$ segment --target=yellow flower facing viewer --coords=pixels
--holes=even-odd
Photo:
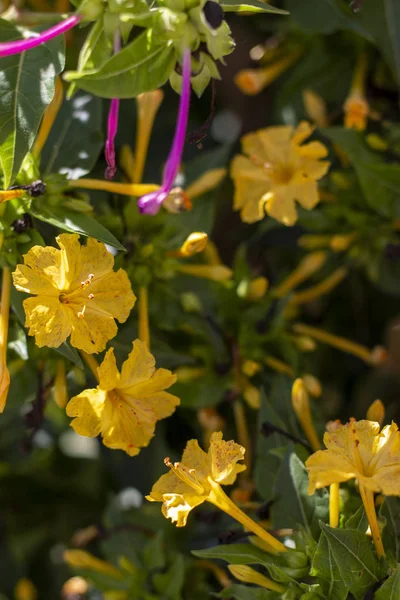
[[[99,384],[96,389],[88,389],[71,399],[66,408],[67,415],[75,418],[70,424],[78,434],[89,437],[95,437],[101,433],[104,445],[110,448],[123,450],[131,456],[137,455],[141,448],[148,445],[154,433],[157,421],[171,415],[179,403],[179,398],[165,391],[176,381],[176,376],[166,369],[156,369],[154,357],[149,351],[146,343],[136,339],[133,343],[133,349],[124,363],[120,373],[117,367],[113,349],[108,350],[102,363],[97,369]]]
[[[126,273],[123,269],[113,272],[114,258],[107,250],[104,244],[92,238],[88,238],[86,246],[79,244],[79,234],[62,234],[55,239],[60,248],[33,246],[24,257],[24,264],[19,264],[13,274],[14,285],[20,291],[30,293],[34,296],[23,301],[29,335],[34,335],[37,346],[59,347],[70,336],[71,345],[90,354],[102,351],[106,345],[107,341],[115,337],[117,330],[115,319],[122,323],[126,321],[136,300]]]
[[[245,465],[237,463],[244,458],[245,448],[233,441],[224,441],[222,432],[215,432],[211,434],[208,454],[200,448],[197,440],[189,440],[182,456],[182,462],[172,463],[169,458],[165,458],[165,464],[172,470],[160,478],[154,485],[150,494],[146,498],[150,501],[162,502],[162,514],[180,527],[186,526],[188,516],[191,510],[206,501],[210,502],[231,516],[259,537],[265,541],[271,552],[281,552],[286,551],[285,546],[256,523],[238,508],[234,502],[222,491],[221,485],[230,485],[234,483],[238,474],[246,469]]]
[[[327,449],[317,451],[307,459],[306,465],[309,475],[309,495],[313,494],[315,490],[335,483],[345,482],[353,478],[357,479],[360,493],[364,506],[377,552],[379,557],[384,556],[384,551],[375,509],[374,498],[374,492],[380,492],[386,495],[400,496],[400,436],[398,428],[395,423],[385,426],[381,431],[379,423],[367,420],[355,421],[354,419],[344,425],[338,425],[324,435],[324,443]]]
[[[327,149],[322,143],[315,141],[303,144],[304,140],[312,134],[312,127],[306,122],[302,122],[294,131],[292,126],[269,127],[246,135],[242,138],[243,155],[236,156],[232,161],[231,174],[235,184],[234,209],[240,211],[242,221],[252,223],[261,220],[266,212],[275,219],[288,226],[292,226],[297,220],[296,200],[304,208],[310,210],[318,204],[319,200],[317,181],[323,177],[328,170],[330,163],[321,159],[327,156]]]

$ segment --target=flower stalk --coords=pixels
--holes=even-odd
[[[163,100],[164,95],[162,91],[157,89],[152,91],[141,94],[136,98],[137,110],[137,128],[135,150],[135,155],[131,182],[135,183],[141,183],[151,135],[155,118],[159,108]]]
[[[64,33],[78,24],[82,18],[81,15],[76,14],[71,16],[54,26],[42,32],[42,33],[33,35],[27,39],[13,41],[0,43],[0,58],[20,53],[29,50],[49,41],[55,37]]]
[[[329,492],[329,525],[333,528],[337,528],[339,523],[339,504],[340,498],[339,494],[340,488],[340,484],[336,482],[330,485]]]
[[[6,404],[10,383],[10,378],[9,371],[7,367],[7,347],[9,320],[11,287],[11,273],[9,267],[3,267],[1,298],[0,313],[0,414],[4,411]]]
[[[306,437],[314,451],[318,450],[322,447],[313,423],[310,408],[308,393],[302,378],[297,378],[293,385],[292,392],[292,404],[295,412],[306,436]]]
[[[139,212],[152,215],[156,214],[167,197],[171,190],[180,166],[185,142],[188,120],[190,97],[191,57],[190,51],[187,47],[184,51],[182,70],[182,87],[178,115],[174,137],[169,156],[165,165],[163,175],[163,181],[160,189],[156,192],[151,193],[141,197],[138,202]]]
[[[228,514],[233,518],[244,526],[247,530],[252,532],[266,543],[271,553],[287,552],[287,548],[278,540],[270,534],[247,515],[226,495],[219,484],[215,482],[209,477],[208,481],[212,488],[207,500],[216,506],[221,510]]]
[[[55,83],[55,88],[54,97],[44,113],[36,140],[33,148],[32,153],[35,158],[39,157],[53,125],[63,101],[63,85],[60,77],[57,77]]]
[[[139,290],[139,305],[138,309],[139,313],[139,339],[146,343],[147,346],[150,350],[150,333],[149,326],[148,303],[148,291],[147,287],[143,286]]]

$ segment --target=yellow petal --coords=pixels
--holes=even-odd
[[[133,342],[133,348],[129,355],[127,360],[123,363],[121,373],[121,378],[118,386],[121,390],[126,387],[131,387],[146,381],[152,376],[155,370],[155,361],[154,357],[149,350],[146,343],[138,339]]]
[[[100,318],[96,313],[82,312],[81,318],[76,313],[69,309],[69,318],[71,325],[71,337],[70,339],[71,345],[90,354],[100,352],[105,349],[107,342],[117,334],[118,328],[113,318],[101,315]]]
[[[294,225],[298,218],[296,207],[290,189],[286,189],[282,186],[280,190],[275,190],[275,191],[265,195],[264,199],[265,201],[265,209],[268,214],[269,215],[285,225],[290,226]]]
[[[162,513],[165,517],[171,519],[172,522],[176,523],[176,527],[182,527],[186,525],[188,516],[190,511],[197,506],[203,503],[207,499],[204,497],[192,494],[186,494],[182,495],[176,494],[165,494],[163,498]]]
[[[293,196],[301,205],[304,209],[310,210],[316,206],[319,202],[320,198],[318,193],[318,189],[317,184],[313,181],[309,181],[297,186],[291,186],[291,191]]]
[[[57,297],[39,295],[35,297],[28,298],[23,301],[23,306],[25,311],[26,319],[25,325],[29,328],[29,335],[34,335],[37,346],[59,347],[67,338],[71,331],[71,324],[68,317],[67,311],[59,301]]]
[[[100,434],[102,424],[102,420],[104,408],[107,397],[106,391],[97,388],[95,389],[89,389],[85,390],[78,395],[72,398],[67,405],[66,410],[66,414],[70,417],[75,417],[71,424],[76,433],[83,436],[91,437],[95,437]]]
[[[316,490],[334,483],[344,482],[357,476],[353,464],[342,454],[338,454],[324,450],[316,452],[309,457],[306,462],[306,467],[309,474],[309,485],[308,492],[311,496]]]
[[[245,448],[232,440],[228,441],[224,441],[222,432],[215,432],[211,435],[210,442],[210,446],[208,454],[211,466],[212,479],[217,482],[226,485],[233,484],[236,479],[238,473],[246,469],[245,464],[238,465],[236,461],[243,460],[245,452]]]
[[[99,381],[99,387],[103,390],[108,391],[113,389],[117,387],[119,380],[120,376],[119,372],[117,368],[116,361],[114,354],[114,349],[110,348],[106,353],[103,361],[97,370]]]
[[[261,401],[261,397],[259,389],[248,382],[247,382],[243,390],[243,396],[246,401],[250,407],[257,410],[260,406]]]
[[[83,297],[86,308],[86,315],[90,314],[94,316],[97,315],[101,319],[103,315],[110,316],[116,319],[121,323],[126,321],[136,301],[136,297],[132,291],[130,282],[126,271],[121,269],[116,272],[111,271],[98,279],[96,274],[91,284],[77,297],[79,302]]]
[[[24,265],[21,264],[17,265],[16,271],[12,274],[15,287],[20,291],[35,294],[58,295],[62,283],[60,271],[60,252],[56,249],[51,247],[33,246],[24,257]]]
[[[109,252],[104,244],[93,238],[88,238],[86,244],[87,245],[79,245],[79,267],[76,274],[76,281],[79,283],[86,280],[89,274],[95,274],[95,279],[100,278],[111,271],[112,271],[114,264],[114,256]],[[63,242],[65,245],[65,237]]]

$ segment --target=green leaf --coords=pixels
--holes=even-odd
[[[355,513],[346,521],[345,526],[346,529],[356,529],[365,533],[367,530],[369,525],[363,505],[361,505]]]
[[[327,521],[329,509],[329,495],[327,489],[317,490],[313,496],[308,496],[308,474],[303,463],[294,452],[289,452],[279,474],[275,491],[276,501],[271,508],[271,516],[273,521],[274,527],[281,527],[285,521],[285,527],[296,527],[298,524],[302,524],[309,535],[317,539],[320,531],[319,524],[319,520]]]
[[[291,550],[286,553],[275,555],[269,554],[250,544],[233,544],[229,545],[223,545],[208,549],[191,552],[196,556],[204,558],[221,559],[225,560],[231,564],[260,564],[267,568],[272,578],[279,582],[294,582],[298,579],[307,575],[309,570],[307,558],[304,553]]]
[[[112,52],[112,45],[109,39],[105,34],[104,28],[103,19],[98,19],[92,27],[80,51],[77,68],[77,72],[82,72],[85,70],[90,70],[99,68],[110,56]],[[75,91],[76,85],[72,83],[68,91],[68,98],[70,98]]]
[[[335,0],[285,0],[284,6],[290,13],[291,19],[295,21],[299,28],[308,33],[312,32],[324,34],[331,34],[338,30],[348,30],[356,32],[367,37],[368,35],[361,26],[358,19],[344,2]]]
[[[160,574],[155,574],[153,578],[153,585],[163,598],[170,600],[180,600],[181,596],[180,594],[184,583],[184,560],[182,554],[176,554],[172,565],[166,573]]]
[[[242,3],[241,0],[223,0],[221,4],[222,9],[226,12],[246,12],[267,13],[271,13],[285,15],[289,14],[288,11],[279,9],[275,7],[269,5],[259,0],[246,0]]]
[[[64,67],[64,41],[63,36],[59,36],[51,41],[25,52],[1,58],[0,83],[1,92],[0,99],[0,167],[4,175],[3,187],[8,188],[14,181],[21,167],[24,158],[32,146],[43,114],[54,95],[56,75],[60,73]],[[0,40],[5,41],[11,41],[21,37],[20,31],[8,22],[0,19]]]
[[[41,170],[44,176],[54,172],[66,175],[68,179],[78,179],[91,171],[97,160],[103,145],[102,124],[102,104],[101,100],[86,93],[81,92],[69,100],[64,102],[58,114],[41,154]]]
[[[146,565],[149,570],[161,569],[165,568],[166,559],[165,555],[164,546],[165,542],[164,537],[164,531],[159,531],[146,545],[143,551],[143,555]]]
[[[259,587],[257,588],[238,584],[234,584],[225,589],[216,597],[221,598],[225,598],[229,600],[277,600],[283,596],[279,593],[266,590]]]
[[[379,581],[379,564],[373,551],[370,538],[362,532],[355,530],[347,530],[332,528],[321,522],[320,525],[325,534],[332,558],[340,574],[340,578],[345,584],[349,592],[351,592],[356,600],[361,600],[370,588]]]
[[[393,496],[386,496],[383,504],[381,508],[380,515],[385,518],[386,524],[383,530],[382,534],[384,547],[387,553],[392,552],[395,562],[400,562],[400,499]]]
[[[84,366],[80,357],[76,349],[72,347],[68,341],[62,343],[58,348],[54,348],[54,350],[72,362],[80,368],[83,369]]]
[[[383,159],[367,147],[364,141],[362,134],[355,131],[341,127],[323,128],[320,132],[325,135],[334,143],[339,145],[346,155],[353,166],[362,189],[364,193],[367,204],[377,212],[385,216],[392,216],[395,198],[395,194],[393,190],[393,183],[386,181],[384,173],[386,165],[383,164]],[[381,177],[377,177],[376,170],[381,173]],[[389,166],[389,172],[393,171]]]
[[[320,584],[327,598],[331,600],[345,600],[348,595],[348,591],[347,586],[341,577],[339,569],[336,563],[325,533],[321,533],[319,541],[313,557],[312,563],[311,574],[320,580]]]
[[[150,29],[142,33],[119,53],[112,57],[97,69],[87,72],[69,72],[64,75],[65,80],[75,82],[78,87],[104,98],[133,98],[141,93],[161,87],[168,79],[175,65],[176,59],[172,42],[161,43],[156,40]]]
[[[357,16],[362,27],[369,37],[381,51],[392,71],[397,84],[400,85],[400,5],[398,0],[382,0],[380,3],[375,0],[365,0]]]
[[[30,212],[35,217],[67,232],[76,233],[89,237],[93,237],[98,240],[110,245],[120,250],[124,251],[125,249],[115,237],[105,228],[94,219],[85,213],[72,211],[60,206],[46,206],[44,202],[37,202],[32,203]]]
[[[374,596],[374,600],[398,600],[400,597],[400,565],[397,565],[396,569],[380,588],[376,591]]]

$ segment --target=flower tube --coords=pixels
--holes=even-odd
[[[184,50],[182,73],[182,88],[176,127],[174,137],[169,156],[164,168],[162,185],[159,190],[141,197],[138,202],[138,206],[141,213],[154,215],[158,212],[161,205],[167,197],[171,190],[175,180],[181,161],[185,141],[188,119],[190,95],[191,57],[189,48]]]
[[[107,138],[105,145],[105,156],[107,164],[107,167],[105,171],[105,179],[111,180],[115,175],[116,171],[115,148],[115,139],[118,127],[118,122],[120,102],[120,98],[113,98],[111,101],[108,117]],[[120,36],[119,31],[116,31],[114,37],[114,52],[116,55],[119,51],[121,46],[120,41]]]
[[[69,17],[63,21],[37,35],[25,39],[8,42],[0,43],[0,58],[20,53],[29,50],[49,41],[55,37],[64,33],[78,24],[81,19],[81,15],[76,14]]]

